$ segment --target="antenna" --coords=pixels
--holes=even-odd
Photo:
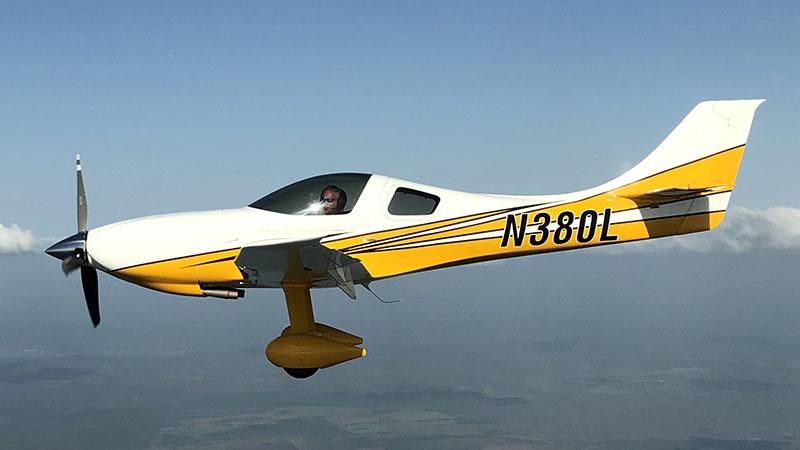
[[[362,286],[367,290],[377,299],[378,299],[381,303],[388,304],[398,303],[402,301],[400,299],[392,300],[385,300],[383,299],[379,296],[369,287],[369,283],[362,284]],[[419,300],[423,297],[417,297],[412,300]]]

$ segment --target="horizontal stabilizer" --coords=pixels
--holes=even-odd
[[[622,195],[623,197],[631,199],[641,207],[646,206],[656,207],[662,204],[675,202],[726,190],[726,186],[714,186],[716,187],[704,188],[675,187],[669,188],[661,188],[638,194],[632,194]]]

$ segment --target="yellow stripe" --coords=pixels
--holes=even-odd
[[[235,263],[235,258],[239,255],[240,249],[231,249],[222,251],[189,256],[139,265],[115,271],[113,274],[128,281],[158,290],[185,295],[201,295],[198,283],[230,283],[244,280],[242,275]]]
[[[495,238],[449,243],[444,243],[414,248],[359,253],[355,255],[368,270],[374,278],[382,278],[441,267],[453,266],[467,263],[572,249],[600,245],[599,236],[587,244],[579,244],[574,238],[565,244],[557,245],[550,241],[540,246],[500,247],[501,238]],[[619,236],[618,242],[632,241],[708,230],[718,226],[724,216],[724,212],[712,212],[714,213],[656,219],[611,225],[609,233]]]
[[[577,243],[575,233],[568,243],[557,245],[552,243],[552,239],[541,246],[501,247],[499,238],[431,245],[408,249],[388,250],[395,245],[421,243],[437,239],[461,236],[504,229],[506,218],[502,217],[491,221],[461,228],[381,243],[348,251],[345,245],[334,247],[344,249],[349,254],[359,259],[373,277],[379,278],[479,260],[485,260],[598,245],[599,237],[597,232],[593,241],[583,244]],[[576,201],[539,210],[548,213],[554,220],[561,212],[569,210],[577,216],[589,209],[601,212],[608,208],[615,212],[648,207],[642,203],[637,203],[629,198],[658,189],[669,188],[701,189],[714,187],[715,191],[708,194],[731,191],[745,147],[739,146],[634,182],[614,190]],[[666,218],[611,225],[610,234],[619,236],[617,243],[713,229],[723,220],[724,212],[713,213],[673,218]],[[491,212],[434,224],[426,224],[399,232],[392,230],[366,235],[360,239],[386,239],[458,223],[495,214]],[[356,245],[354,241],[349,246]]]
[[[394,241],[385,244],[362,248],[347,252],[350,255],[356,255],[366,251],[377,251],[391,249],[396,246],[408,244],[423,244],[427,242],[437,241],[443,238],[458,237],[467,237],[471,235],[486,232],[499,231],[503,231],[505,227],[505,217],[501,220],[493,221],[467,228],[462,228],[445,232],[432,234]],[[699,194],[694,197],[683,198],[675,201],[686,201],[698,199],[709,195],[732,192],[728,189]],[[615,213],[639,209],[641,207],[635,207],[631,208],[614,211]],[[536,210],[537,211],[551,211],[553,210],[562,211],[555,208]],[[660,203],[661,207],[670,203]],[[533,217],[534,213],[529,213],[529,217]],[[644,204],[641,208],[647,208]],[[565,207],[565,204],[560,207]]]

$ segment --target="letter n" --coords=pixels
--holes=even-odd
[[[524,213],[520,217],[520,222],[518,227],[515,219],[516,215],[509,214],[507,217],[503,237],[501,243],[501,247],[507,247],[511,236],[513,235],[513,243],[516,248],[523,244],[528,220],[528,214]]]

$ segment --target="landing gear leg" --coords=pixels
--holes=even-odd
[[[351,360],[365,356],[367,350],[358,346],[364,343],[362,338],[323,324],[315,322],[311,300],[310,287],[308,283],[295,281],[299,277],[293,277],[291,281],[285,280],[282,286],[285,296],[290,325],[279,336],[268,344],[265,351],[267,359],[273,364],[284,369],[291,376],[297,378],[306,378],[311,376],[321,368],[325,368]]]
[[[313,332],[315,324],[312,304],[310,290],[308,286],[300,285],[294,285],[284,284],[283,289],[286,301],[290,325],[290,332],[296,334]]]
[[[283,289],[285,296],[290,325],[289,328],[289,333],[299,334],[312,332],[315,328],[313,309],[311,301],[310,290],[307,286],[284,285]],[[284,367],[285,372],[294,378],[303,379],[307,378],[315,374],[320,369],[316,368],[290,368]]]

